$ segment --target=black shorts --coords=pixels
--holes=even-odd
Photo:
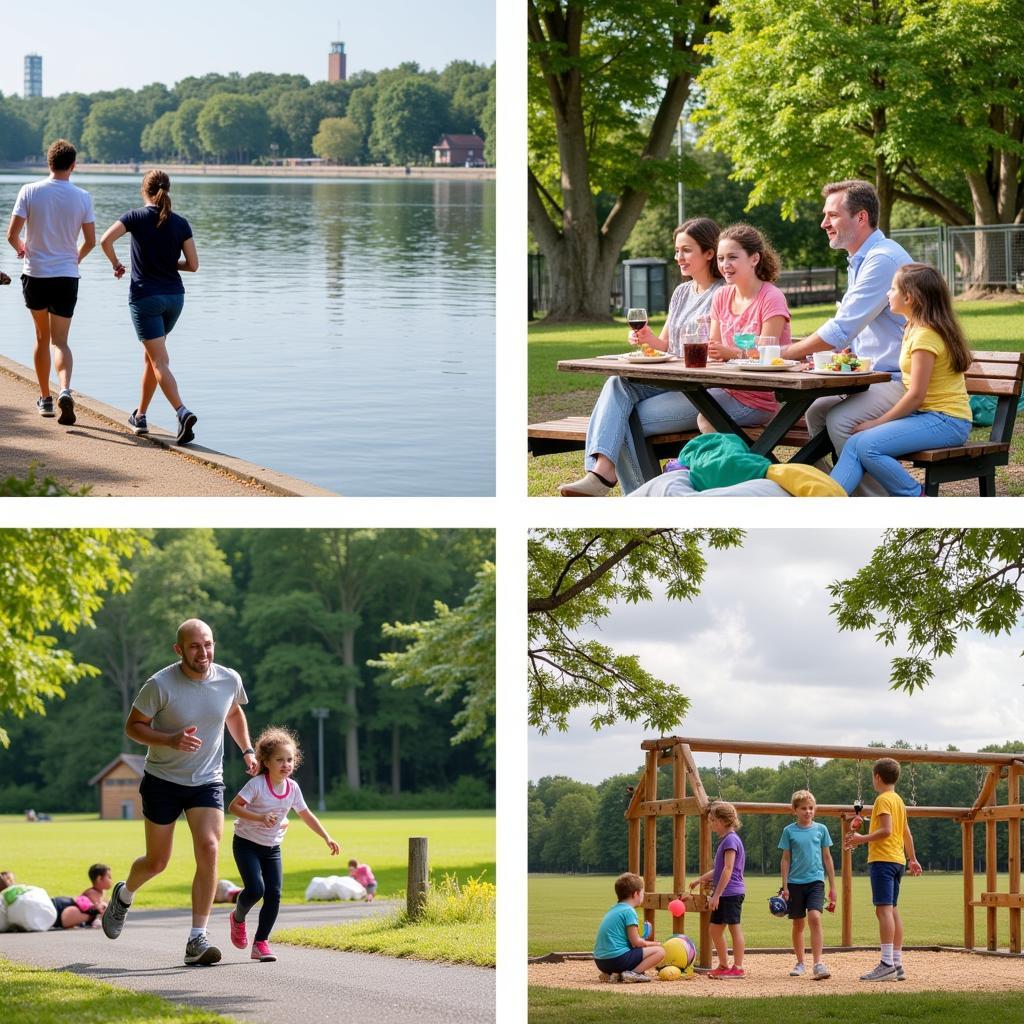
[[[637,967],[644,958],[644,947],[631,947],[628,951],[614,958],[595,958],[595,964],[599,971],[609,974],[630,971]]]
[[[212,783],[195,786],[187,786],[175,783],[144,773],[139,789],[144,817],[155,824],[165,825],[173,823],[186,810],[198,807],[216,808],[224,812],[224,787],[222,783]]]
[[[24,301],[27,308],[31,310],[45,310],[51,314],[69,319],[73,316],[77,301],[79,284],[79,279],[71,277],[58,277],[44,278],[32,277],[22,274],[21,278]]]
[[[75,901],[68,897],[52,897],[51,901],[57,913],[56,921],[52,927],[54,930],[63,928],[61,921],[61,916],[64,910],[71,906],[76,906]]]
[[[738,895],[724,896],[720,897],[718,908],[710,913],[710,923],[726,925],[739,924],[741,920],[741,911],[744,895],[739,893]]]
[[[809,883],[789,883],[788,919],[804,919],[808,910],[812,910],[821,913],[824,909],[824,900],[825,890],[823,881],[819,880]]]

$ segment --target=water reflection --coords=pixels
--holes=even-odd
[[[179,178],[171,183],[175,209],[192,222],[202,266],[199,275],[185,277],[187,307],[171,340],[172,363],[187,401],[200,414],[199,442],[352,495],[485,495],[494,493],[494,330],[495,242],[494,185],[490,182],[369,181],[323,182]],[[76,387],[121,408],[134,408],[141,353],[127,320],[127,282],[114,282],[99,250],[84,263],[79,305],[72,331]],[[93,195],[99,232],[138,201],[139,180],[75,176]],[[0,351],[26,365],[31,358],[31,323],[13,288],[0,303]],[[9,210],[24,177],[0,176],[0,211]],[[170,428],[172,413],[159,395],[150,418]],[[0,264],[11,274],[13,259]]]

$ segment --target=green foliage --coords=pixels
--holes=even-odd
[[[495,804],[494,790],[483,780],[473,775],[460,775],[451,786],[443,789],[428,788],[412,792],[393,793],[367,787],[354,790],[342,782],[334,786],[325,796],[325,802],[332,809],[340,811],[416,811],[453,809],[468,810],[479,810],[492,809]]]
[[[148,157],[155,159],[165,159],[173,157],[176,152],[174,137],[174,129],[177,122],[178,115],[177,111],[167,111],[144,128],[141,135],[140,144],[142,152]]]
[[[64,696],[66,686],[99,672],[94,666],[78,663],[70,651],[60,647],[50,630],[57,626],[67,634],[94,624],[94,616],[102,604],[104,591],[125,591],[131,577],[122,564],[140,546],[141,538],[134,531],[65,529],[61,530],[0,530],[0,643],[0,714],[22,718],[28,713],[45,714],[45,700]],[[0,726],[0,745],[8,746],[8,733]]]
[[[421,78],[402,78],[382,88],[375,104],[373,126],[369,142],[371,150],[384,154],[391,163],[400,164],[423,162],[446,128],[449,118],[448,98],[438,86]]]
[[[341,164],[353,164],[357,162],[362,152],[364,143],[362,131],[350,117],[330,117],[322,120],[319,125],[319,130],[312,140],[312,152],[317,156]]]
[[[959,529],[896,529],[887,531],[868,564],[850,579],[831,583],[829,590],[836,601],[830,608],[842,630],[875,629],[877,638],[889,647],[905,643],[909,654],[894,657],[891,664],[891,688],[911,693],[926,686],[934,676],[933,661],[955,652],[959,635],[966,630],[977,630],[991,637],[1010,633],[1019,620],[1024,603],[1024,530]]]
[[[176,151],[188,160],[198,160],[203,154],[203,144],[198,131],[198,119],[204,107],[204,101],[196,97],[184,99],[175,113],[175,118],[172,128],[172,137]]]
[[[50,109],[45,126],[44,133],[47,144],[58,138],[66,138],[83,151],[82,139],[85,121],[90,109],[90,100],[86,95],[79,93],[68,93],[59,97]]]
[[[67,496],[85,496],[91,491],[91,486],[85,486],[75,491],[71,490],[53,478],[48,476],[40,479],[36,476],[34,463],[25,478],[11,476],[0,480],[0,497],[44,497]]]
[[[452,744],[483,737],[492,746],[494,741],[496,689],[496,582],[494,564],[488,563],[481,568],[474,586],[461,607],[452,611],[442,602],[435,602],[435,619],[407,624],[383,624],[383,636],[409,641],[410,645],[402,651],[385,652],[378,661],[369,662],[370,666],[386,669],[394,686],[401,688],[421,687],[437,701],[446,701],[463,694],[462,707],[451,723],[457,728]]]
[[[93,160],[103,162],[117,162],[135,160],[141,151],[140,140],[142,129],[145,123],[141,112],[131,97],[125,96],[116,98],[100,100],[92,105],[86,118],[82,132],[82,144]]]
[[[205,151],[216,154],[222,158],[228,157],[240,163],[255,155],[267,151],[270,120],[267,112],[257,99],[247,96],[219,92],[206,101],[196,121],[196,126],[200,141]]]
[[[286,91],[280,94],[269,111],[272,125],[283,133],[288,141],[287,154],[296,157],[307,157],[311,155],[311,142],[327,112],[317,95],[306,88]]]
[[[635,603],[652,599],[651,583],[662,582],[670,600],[691,600],[698,594],[706,567],[704,548],[719,549],[741,545],[742,531],[734,529],[683,530],[665,529],[582,530],[570,529],[533,530],[528,543],[529,723],[543,731],[568,728],[569,713],[580,707],[592,707],[591,724],[596,729],[620,720],[643,721],[645,727],[667,733],[683,719],[690,702],[676,687],[647,673],[634,655],[615,654],[606,644],[578,635],[608,615],[612,604],[620,600]]]

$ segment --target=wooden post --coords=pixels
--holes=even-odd
[[[686,888],[686,814],[675,814],[673,821],[673,892],[677,894],[685,894]],[[673,798],[684,799],[686,795],[686,765],[681,747],[676,746],[673,751]],[[684,917],[672,915],[672,933],[682,931]]]
[[[842,846],[842,838],[850,829],[851,815],[845,814],[840,816],[841,870],[841,945],[846,946],[852,946],[853,900],[852,865],[853,851]]]
[[[699,828],[699,871],[702,875],[711,868],[712,864],[710,823],[706,814],[701,814]],[[710,938],[710,911],[702,911],[700,915],[699,948],[699,966],[710,969],[711,963],[712,944]]]
[[[628,871],[635,874],[640,874],[641,827],[639,818],[629,818],[628,823]]]
[[[1020,894],[1021,874],[1021,822],[1019,817],[1008,819],[1008,859],[1009,891],[1011,895]],[[1010,905],[1009,914],[1009,949],[1011,953],[1021,954],[1021,908]],[[1020,800],[1020,789],[1021,769],[1015,765],[1008,769],[1008,805],[1017,805]]]
[[[657,883],[657,814],[644,817],[644,886],[646,894],[654,894]],[[657,801],[657,769],[658,753],[656,749],[647,751],[645,780],[646,798],[650,801]],[[644,911],[644,919],[650,923],[653,931],[655,921],[655,912],[652,908]]]
[[[963,891],[964,895],[964,947],[968,950],[972,950],[975,945],[974,871],[974,821],[963,821],[962,826]]]
[[[990,819],[985,822],[986,842],[985,863],[986,871],[986,892],[995,892],[997,885],[997,866],[996,821]],[[986,909],[986,941],[988,950],[993,951],[997,949],[997,908],[989,905]]]
[[[428,841],[427,837],[410,837],[408,841],[407,904],[407,912],[410,919],[415,920],[421,915],[426,899],[429,882]]]

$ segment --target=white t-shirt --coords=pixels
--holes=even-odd
[[[27,276],[39,278],[66,277],[80,278],[77,256],[79,234],[83,224],[94,223],[95,219],[91,197],[89,193],[65,180],[49,178],[21,186],[12,213],[26,220],[24,272]]]
[[[286,829],[286,820],[289,810],[294,808],[297,813],[307,810],[300,788],[292,779],[284,780],[283,792],[275,792],[270,784],[268,774],[262,773],[245,783],[238,795],[246,802],[246,809],[258,814],[273,813],[279,815],[275,826],[269,827],[257,822],[239,818],[235,819],[235,835],[265,846],[277,846],[282,842]]]

